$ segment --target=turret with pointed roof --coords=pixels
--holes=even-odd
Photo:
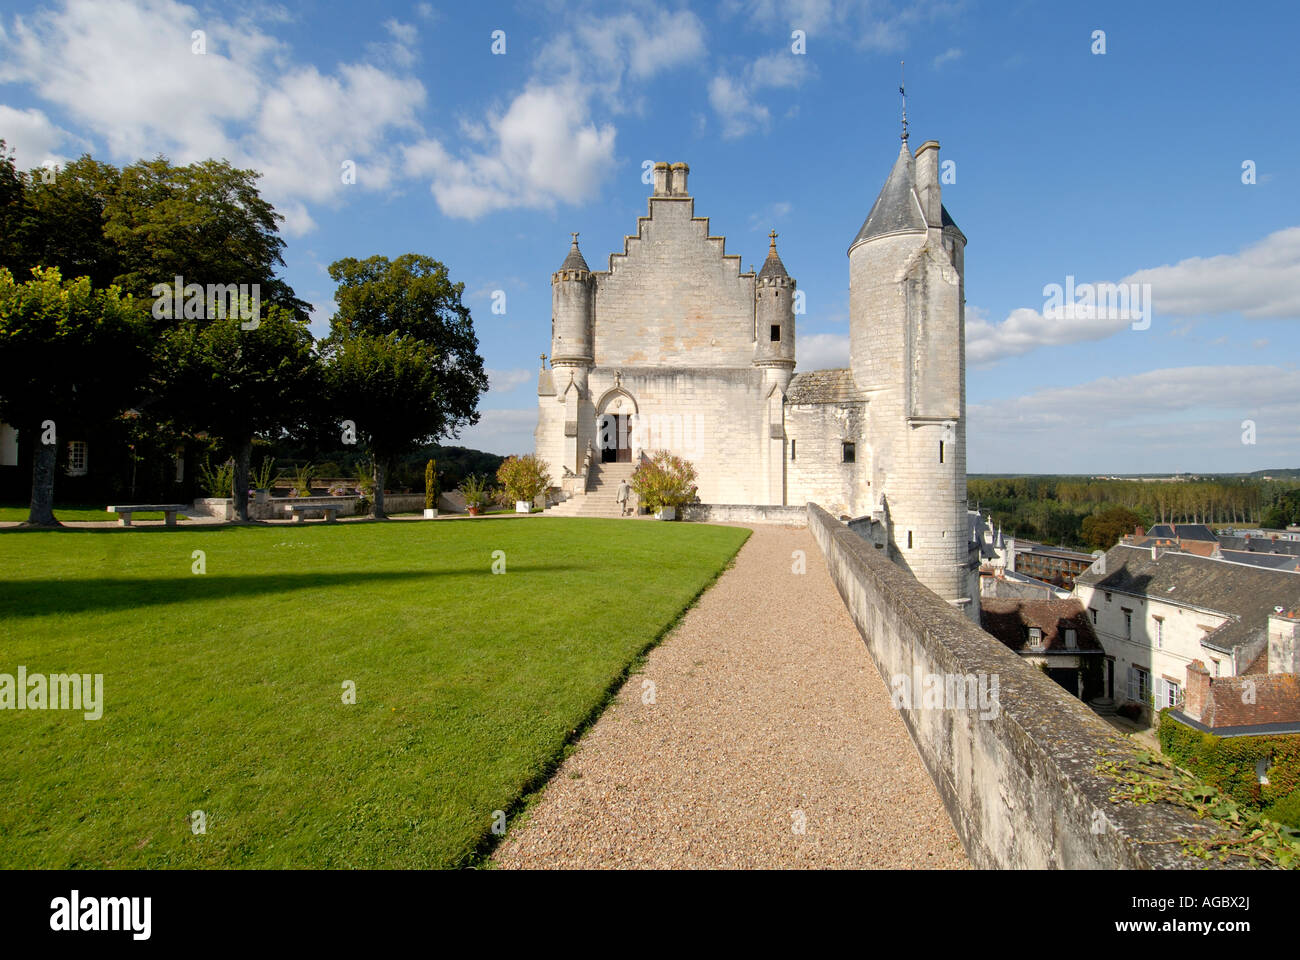
[[[776,244],[777,233],[774,229],[769,235],[770,243],[768,254],[756,278],[755,291],[755,365],[776,368],[782,373],[777,379],[783,391],[788,384],[795,365],[794,339],[795,335],[794,310],[795,281],[790,277],[777,251]]]

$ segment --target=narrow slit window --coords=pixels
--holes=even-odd
[[[907,537],[907,545],[908,549],[913,549],[913,532],[908,530]]]
[[[797,441],[795,439],[791,439],[790,446],[790,458],[792,461],[796,459],[796,445]]]
[[[940,440],[939,443],[939,463],[942,464],[945,462],[945,458],[944,441]]]
[[[781,340],[780,329],[780,324],[774,324],[770,326],[770,338],[771,342],[778,342]]]

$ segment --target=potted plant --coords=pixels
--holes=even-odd
[[[542,461],[532,454],[527,454],[522,456],[511,456],[504,461],[498,470],[497,479],[503,489],[503,499],[506,505],[513,501],[517,513],[530,513],[535,500],[550,487],[550,477]]]
[[[679,509],[695,499],[697,488],[694,482],[697,476],[694,465],[664,449],[652,454],[637,467],[629,482],[641,505],[653,511],[658,520],[676,520]]]
[[[488,497],[488,484],[486,478],[472,474],[464,479],[459,488],[464,497],[467,508],[471,516],[478,516]]]
[[[429,459],[426,465],[425,474],[425,507],[423,515],[425,519],[432,519],[437,517],[437,477],[434,459]]]

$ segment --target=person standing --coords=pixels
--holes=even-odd
[[[616,500],[619,504],[621,517],[627,516],[629,499],[631,490],[629,483],[626,479],[622,479],[619,484],[616,493]]]

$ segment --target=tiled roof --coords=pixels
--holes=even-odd
[[[812,371],[795,374],[790,381],[787,391],[787,402],[798,404],[862,402],[865,398],[857,387],[850,368]]]
[[[981,620],[983,629],[1017,652],[1028,650],[1028,628],[1038,627],[1043,633],[1043,647],[1046,652],[1067,653],[1102,650],[1081,601],[1075,598],[1063,599],[1005,599],[985,597],[981,599]],[[1076,629],[1077,648],[1067,648],[1064,633],[1067,627]]]
[[[1300,541],[1279,539],[1273,540],[1267,537],[1247,536],[1225,536],[1219,537],[1219,542],[1223,550],[1235,550],[1262,553],[1276,553],[1300,556]]]
[[[1207,635],[1203,641],[1216,649],[1228,650],[1265,639],[1267,635],[1267,617],[1277,605],[1290,609],[1300,606],[1300,578],[1287,572],[1220,561],[1171,550],[1152,560],[1150,551],[1122,544],[1109,550],[1105,557],[1105,575],[1089,570],[1077,577],[1076,583],[1215,611],[1230,617],[1229,621]]]
[[[1213,532],[1205,524],[1158,524],[1148,530],[1145,535],[1150,538],[1167,539],[1198,540],[1214,542],[1218,540]]]

